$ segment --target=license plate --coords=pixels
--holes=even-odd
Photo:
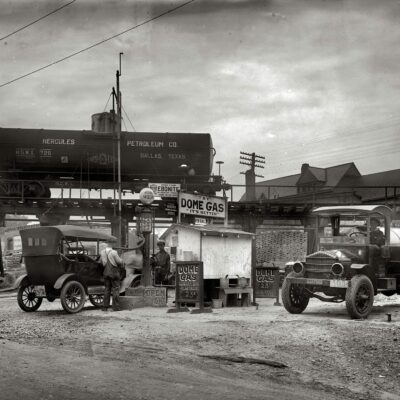
[[[330,287],[339,288],[347,288],[348,286],[348,281],[344,280],[330,280],[330,284],[329,285]]]
[[[36,295],[36,297],[46,297],[46,293],[45,286],[34,286],[34,291]]]

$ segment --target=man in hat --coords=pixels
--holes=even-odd
[[[155,285],[167,284],[168,276],[170,272],[170,256],[165,250],[165,241],[160,240],[156,243],[159,250],[153,257],[153,266],[155,270]]]
[[[379,229],[380,223],[379,219],[374,217],[373,217],[371,218],[370,219],[370,244],[381,246],[385,244],[385,236],[381,230]]]
[[[103,311],[107,311],[110,305],[110,296],[112,293],[112,305],[113,311],[120,311],[119,293],[120,289],[120,283],[121,279],[120,272],[119,268],[123,265],[122,261],[117,252],[117,251],[112,248],[113,242],[106,242],[106,246],[100,253],[101,257],[101,261],[104,267],[104,271],[103,273],[105,284],[104,303],[103,307]]]

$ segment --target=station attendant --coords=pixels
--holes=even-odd
[[[376,245],[381,246],[385,244],[385,236],[381,230],[379,229],[380,223],[379,219],[374,217],[370,219],[370,243]]]
[[[155,285],[167,284],[168,277],[170,272],[170,256],[165,250],[165,241],[159,240],[157,243],[158,251],[153,258],[153,266],[155,269]]]
[[[112,307],[114,311],[120,311],[120,305],[119,298],[120,282],[121,278],[119,268],[123,265],[122,261],[117,252],[117,251],[112,248],[112,242],[107,242],[105,248],[101,252],[101,261],[104,267],[104,271],[103,273],[105,284],[104,303],[103,307],[103,311],[107,311],[110,306],[110,296],[112,293]]]

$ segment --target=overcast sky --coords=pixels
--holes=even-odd
[[[115,80],[119,52],[123,52],[122,83],[123,105],[137,131],[184,132],[211,132],[217,153],[216,160],[225,161],[221,171],[230,183],[245,183],[238,157],[240,151],[255,152],[266,157],[266,170],[260,171],[267,179],[298,173],[302,163],[323,167],[354,161],[362,174],[400,168],[400,71],[400,2],[368,0],[198,0],[184,8],[59,64],[0,89],[0,127],[68,129],[91,129],[90,114],[103,111]],[[28,28],[0,42],[0,84],[22,75],[144,21],[184,2],[156,0],[78,0],[69,6]],[[4,36],[71,0],[0,1],[0,36]],[[127,130],[133,130],[126,119]]]

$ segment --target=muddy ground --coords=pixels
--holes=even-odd
[[[215,309],[211,314],[196,315],[187,313],[167,314],[165,308],[149,308],[117,312],[104,312],[89,305],[78,315],[65,314],[58,300],[53,303],[44,301],[40,309],[32,314],[19,310],[15,297],[2,294],[0,298],[0,399],[147,399],[396,399],[400,399],[400,296],[389,298],[377,296],[372,315],[365,321],[350,320],[343,304],[325,304],[313,299],[306,311],[300,315],[289,315],[283,307],[273,306],[274,300],[264,299],[259,301],[260,307]],[[201,357],[205,355],[241,356],[275,361],[285,364],[288,368],[276,368],[264,365],[222,361]],[[392,322],[387,322],[386,312],[392,314]]]

